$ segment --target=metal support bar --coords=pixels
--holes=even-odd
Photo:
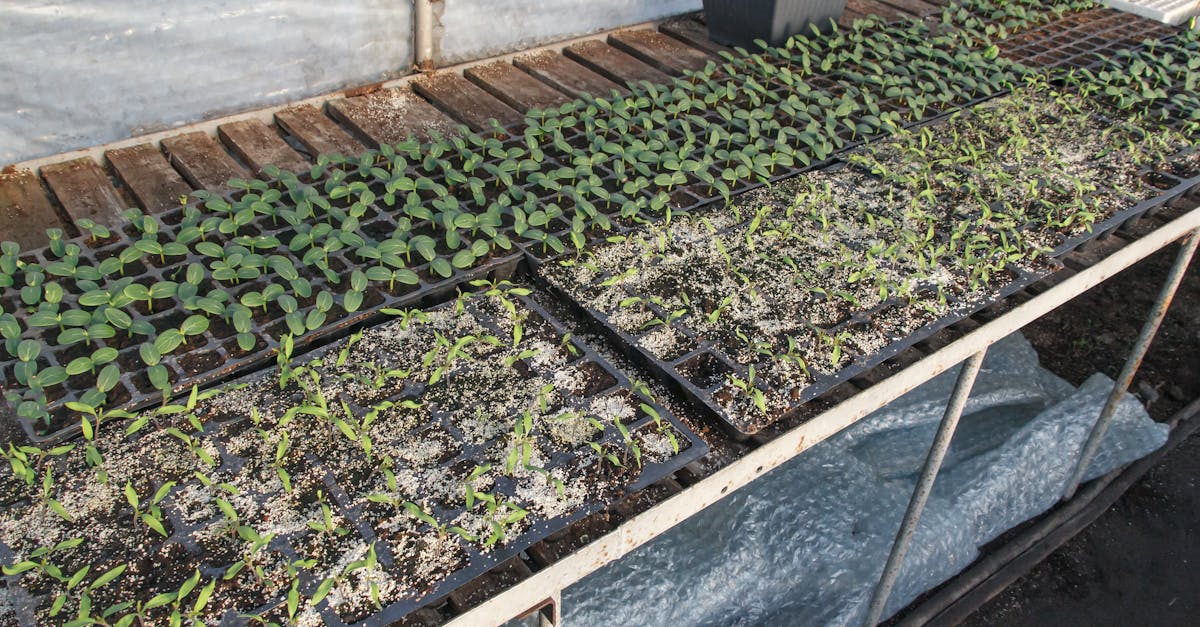
[[[414,22],[414,59],[418,71],[429,71],[433,69],[433,59],[434,51],[433,36],[434,22],[432,5],[435,0],[414,0],[413,6]]]
[[[1064,501],[1072,498],[1114,416],[1118,404],[1128,389],[1166,314],[1175,293],[1180,284],[1200,241],[1200,229],[1191,232],[1181,246],[1175,261],[1140,333],[1107,399],[1102,411],[1092,429],[1081,451],[1073,473],[1065,486],[1062,496]]]
[[[873,627],[879,622],[892,589],[900,573],[903,562],[916,528],[950,444],[987,350],[986,347],[968,358],[962,367],[924,464],[880,579],[876,587],[863,625]]]

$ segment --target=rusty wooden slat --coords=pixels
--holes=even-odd
[[[494,118],[504,127],[524,119],[524,114],[509,106],[461,76],[450,72],[443,72],[424,77],[411,83],[414,91],[427,98],[436,106],[477,131],[485,131],[493,127],[489,121]]]
[[[279,111],[275,113],[275,120],[282,128],[295,138],[314,156],[336,153],[346,155],[360,154],[366,147],[348,133],[316,107],[306,104]]]
[[[914,17],[922,17],[931,14],[940,10],[942,8],[924,0],[879,0],[884,4],[894,7]]]
[[[642,60],[659,69],[672,74],[682,74],[687,70],[695,71],[703,69],[712,59],[710,55],[700,50],[659,32],[650,30],[628,30],[614,33],[608,38],[610,44]]]
[[[599,73],[621,84],[635,83],[644,79],[653,83],[668,83],[672,79],[669,75],[601,41],[591,40],[570,45],[563,51],[566,56]]]
[[[224,189],[229,179],[248,177],[250,173],[230,156],[220,144],[203,132],[197,131],[163,139],[162,144],[171,162],[189,183],[198,189],[217,190]]]
[[[849,8],[846,8],[837,22],[840,27],[850,27],[856,19],[857,20],[865,19],[868,17]]]
[[[626,91],[621,85],[557,53],[549,51],[543,51],[517,57],[513,61],[514,65],[550,85],[573,96],[581,96],[585,94],[602,97],[608,97],[613,90],[621,92]]]
[[[457,129],[457,123],[428,102],[404,86],[379,91],[368,95],[334,100],[328,104],[331,115],[348,126],[358,138],[374,148],[382,144],[395,144],[414,136],[421,139],[428,139],[431,131],[446,135]]]
[[[285,142],[275,129],[259,120],[249,119],[222,124],[218,128],[218,136],[242,161],[246,163],[258,174],[269,164],[285,171],[297,172],[306,171],[311,167],[311,163]]]
[[[532,109],[544,109],[557,106],[570,100],[570,97],[507,62],[499,61],[466,69],[463,76],[517,111],[526,112]]]
[[[847,9],[865,15],[873,15],[890,22],[904,17],[907,15],[893,7],[874,0],[847,0]]]
[[[19,243],[24,250],[46,245],[50,241],[44,231],[50,228],[63,228],[63,222],[53,207],[38,177],[30,170],[0,173],[0,240],[13,241]]]
[[[74,160],[46,165],[41,168],[41,174],[65,211],[75,221],[87,219],[99,224],[114,226],[125,220],[122,214],[131,205],[113,185],[106,172],[92,158],[84,157]]]
[[[666,22],[660,25],[660,31],[693,47],[704,50],[715,55],[731,50],[727,47],[709,39],[706,26],[693,18],[683,18]]]
[[[147,143],[134,146],[106,151],[105,157],[125,186],[144,210],[148,212],[157,212],[179,205],[181,197],[189,194],[194,190],[170,164],[159,149],[152,144]]]
[[[312,167],[312,163],[294,149],[270,126],[264,124],[259,120],[240,120],[217,126],[217,135],[242,162],[251,167],[255,174],[261,174],[266,166],[274,166],[289,172],[303,172]]]

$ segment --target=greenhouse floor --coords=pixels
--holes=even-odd
[[[1052,624],[1123,625],[1136,624],[1189,625],[1200,610],[1200,594],[1194,582],[1200,573],[1200,544],[1196,522],[1200,519],[1200,494],[1197,490],[1197,475],[1200,470],[1200,436],[1194,435],[1169,454],[1097,520],[964,621],[966,626]]]

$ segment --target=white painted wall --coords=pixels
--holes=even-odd
[[[136,135],[404,75],[412,65],[412,0],[0,0],[0,165],[96,145]],[[702,0],[443,0],[434,5],[441,24],[435,32],[435,48],[442,66],[698,9]]]

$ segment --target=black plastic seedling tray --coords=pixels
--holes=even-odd
[[[466,565],[414,596],[391,603],[372,615],[354,622],[343,619],[326,602],[317,607],[325,624],[367,626],[394,624],[415,610],[440,601],[453,590],[524,551],[529,546],[608,506],[611,500],[590,500],[568,514],[535,522],[519,535],[511,537],[485,554],[468,544]],[[586,366],[606,383],[600,390],[591,387],[580,396],[568,392],[563,407],[586,408],[593,399],[611,395],[627,395],[654,408],[666,426],[678,435],[679,452],[662,462],[646,462],[638,475],[618,490],[617,494],[608,493],[608,499],[635,492],[665,478],[705,454],[708,448],[704,441],[657,402],[635,395],[630,380],[589,345],[575,338],[570,339],[577,352],[568,359],[569,365]],[[333,460],[323,460],[309,452],[305,459],[310,468],[315,468],[332,503],[347,522],[346,528],[359,535],[364,543],[374,543],[382,569],[390,569],[396,560],[386,536],[372,527],[368,517],[362,487],[340,484]],[[432,421],[411,427],[413,433],[435,429],[454,438],[457,454],[439,461],[436,468],[471,467],[485,462],[487,452],[507,435],[502,434],[482,443],[474,443],[458,430],[447,412],[435,410]],[[204,553],[195,540],[196,534],[214,521],[205,520],[193,525],[185,521],[172,501],[183,486],[173,488],[163,506],[174,531],[162,544],[177,543],[202,559]],[[242,473],[247,460],[233,455],[224,443],[233,429],[248,422],[245,417],[215,424],[203,437],[215,439],[218,450],[223,451],[221,465],[211,471],[212,476]],[[569,330],[531,296],[520,296],[516,305],[529,313],[527,324],[533,329],[539,320],[547,324],[555,336],[566,337]],[[311,532],[307,531],[274,539],[269,546],[291,560],[303,558],[294,547]],[[578,452],[559,451],[548,461],[547,470],[580,464]],[[342,344],[336,343],[297,357],[299,364],[336,354]],[[467,299],[466,311],[486,328],[499,329],[489,315]],[[32,603],[17,613],[21,624],[33,625],[31,614],[40,597],[32,591],[20,590]],[[645,414],[626,426],[631,433],[660,428]],[[435,504],[428,511],[439,520],[451,520],[462,511]],[[205,579],[222,577],[229,564],[207,564],[199,569]],[[609,424],[597,442],[617,444],[623,440],[616,428]],[[512,479],[499,475],[492,490],[496,495],[515,488]],[[303,574],[299,591],[310,597],[320,581]],[[259,614],[279,609],[285,601],[281,598],[262,607],[238,609]],[[530,377],[546,379],[551,375],[529,360],[524,360]],[[242,625],[245,617],[228,612],[221,621],[221,625]],[[240,378],[233,385],[252,382],[272,372],[268,371]],[[20,588],[18,576],[7,578],[9,589]],[[411,394],[411,382],[395,395],[397,399]],[[0,556],[12,556],[9,547],[0,545]],[[432,310],[451,308],[455,303],[445,303]]]
[[[662,360],[640,346],[638,338],[610,324],[604,314],[582,303],[539,276],[539,284],[570,304],[578,314],[588,319],[618,346],[627,357],[654,373],[658,378],[699,408],[727,432],[737,438],[749,437],[767,425],[796,411],[805,403],[824,394],[833,388],[875,367],[941,330],[966,318],[995,302],[1005,299],[1060,269],[1062,258],[1081,245],[1112,232],[1124,224],[1200,186],[1200,174],[1186,179],[1162,172],[1144,170],[1139,174],[1148,179],[1152,176],[1157,186],[1149,185],[1148,189],[1158,191],[1155,195],[1113,213],[1085,232],[1067,237],[1047,255],[1039,270],[1009,269],[1011,280],[1000,287],[989,299],[952,303],[952,311],[902,337],[896,338],[881,349],[867,355],[855,354],[849,364],[832,373],[813,373],[813,382],[798,393],[789,408],[767,421],[731,416],[713,396],[722,386],[722,381],[700,386],[686,373],[699,367],[745,377],[746,367],[737,364],[713,344],[679,321],[671,322],[675,330],[695,343],[696,347],[672,360]],[[849,325],[871,324],[871,312],[860,312],[834,330]],[[837,160],[824,166],[833,169],[845,167],[847,163]],[[532,263],[535,269],[562,257]],[[936,123],[945,116],[935,116],[918,124]],[[668,317],[655,306],[651,306],[662,320]],[[702,204],[709,205],[720,199],[711,199]]]
[[[245,352],[238,346],[234,329],[219,318],[210,317],[209,329],[185,342],[186,350],[164,355],[161,362],[169,370],[174,394],[198,385],[202,388],[271,363],[278,350],[280,338],[289,333],[282,310],[272,304],[269,313],[258,310],[253,319],[254,348]],[[455,268],[451,277],[442,278],[429,273],[427,264],[412,267],[420,278],[420,283],[391,291],[380,285],[369,284],[360,309],[346,312],[337,296],[323,326],[293,338],[296,347],[315,346],[346,335],[354,329],[381,320],[383,308],[408,308],[435,305],[455,296],[458,289],[477,279],[505,279],[511,276],[521,259],[519,250],[492,257],[477,266],[464,270]],[[115,338],[96,340],[90,350],[112,346],[118,353],[117,363],[131,365],[123,368],[118,386],[109,392],[108,409],[134,410],[162,401],[162,394],[151,386],[145,376],[138,350],[143,339],[128,340],[119,331]],[[204,263],[207,259],[191,251],[187,256],[174,258],[159,268],[139,261],[122,276],[147,285],[166,280],[181,282],[188,263]],[[69,240],[81,248],[81,258],[96,264],[128,247],[141,237],[129,224],[104,241],[93,244],[86,236]],[[336,287],[323,276],[297,265],[300,276],[310,281],[314,296],[324,289],[334,292],[345,289],[350,271],[360,267],[348,254],[330,254],[330,265],[342,278],[343,287]],[[129,306],[126,311],[135,322],[146,321],[158,329],[177,325],[193,312],[178,305],[146,312]],[[77,399],[90,387],[93,376],[85,373],[56,386],[55,398],[46,404],[51,416],[67,411],[64,403]],[[51,432],[24,418],[18,419],[28,439],[39,444],[55,443],[79,433],[78,422],[63,423]],[[78,347],[41,352],[42,367],[65,366],[78,352]],[[363,228],[382,230],[397,226],[390,212],[376,207]],[[0,295],[0,306],[22,318],[26,312],[15,289]],[[24,337],[52,346],[58,327],[28,329]],[[271,282],[262,278],[226,288],[233,295],[261,290]],[[21,254],[24,261],[45,266],[55,260],[45,248]],[[11,359],[0,365],[0,391],[17,384],[11,373]],[[285,226],[272,228],[265,219],[255,224],[260,234],[278,237],[288,230]],[[179,222],[182,208],[157,216],[167,230]],[[316,308],[314,297],[299,299],[299,311],[305,315]],[[80,294],[68,292],[62,302],[67,306],[77,303]],[[205,288],[217,287],[206,282]]]
[[[607,507],[608,503],[593,501],[568,515],[538,523],[500,548],[486,554],[473,552],[469,557],[470,565],[437,584],[421,598],[395,603],[368,619],[354,623],[355,627],[391,625],[418,608],[439,602],[451,592],[502,563],[518,555],[530,546],[584,518]],[[666,462],[645,464],[639,476],[624,489],[626,493],[636,492],[667,477],[707,453],[708,445],[683,424],[664,407],[656,402],[651,402],[654,408],[687,442],[686,448],[681,445],[681,452]],[[616,380],[613,385],[592,395],[596,397],[618,391],[629,391],[632,385],[628,378],[593,349],[582,342],[574,342],[584,353],[580,360],[590,360],[599,365]],[[553,326],[558,334],[567,334],[567,328],[532,298],[522,296],[521,303]],[[452,465],[483,451],[489,444],[466,447],[460,457],[447,461],[445,465]],[[347,625],[334,613],[328,610],[322,613],[327,625]],[[648,417],[628,426],[632,432],[649,427],[652,421]],[[605,441],[615,441],[620,437],[614,428],[605,432]]]

